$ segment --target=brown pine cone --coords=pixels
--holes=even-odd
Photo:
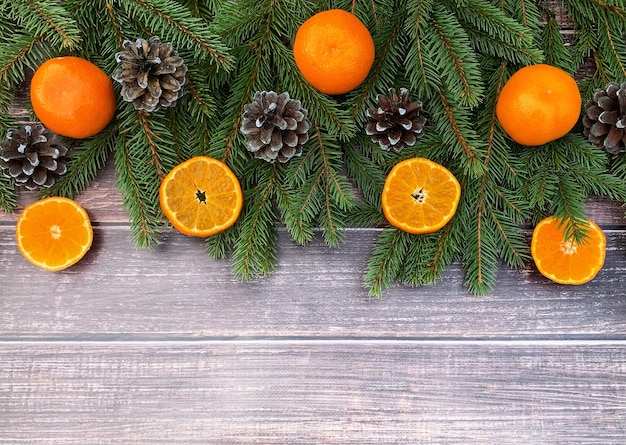
[[[381,94],[377,96],[379,107],[368,109],[366,113],[368,120],[365,130],[367,135],[385,151],[393,150],[399,152],[406,146],[413,146],[418,138],[422,137],[426,119],[419,113],[422,108],[422,101],[410,102],[407,88],[401,88],[398,95],[394,88],[389,88],[389,97]]]
[[[143,39],[137,39],[136,42],[124,41],[124,50],[116,54],[116,61],[121,64],[113,75],[113,79],[122,84],[121,94],[124,100],[133,103],[135,109],[151,112],[164,108],[173,106],[178,98],[183,95],[183,87],[186,83],[187,68],[182,59],[169,43],[162,43],[158,37],[154,36],[147,41]]]
[[[67,169],[64,157],[68,152],[67,148],[58,142],[55,134],[46,129],[41,123],[29,125],[24,125],[17,128],[8,130],[7,139],[0,144],[0,163],[5,175],[14,179],[17,184],[31,190],[41,187],[51,187],[61,175],[65,174]]]
[[[585,104],[585,113],[583,117],[583,134],[588,137],[590,142],[604,149],[609,153],[614,155],[626,151],[626,81],[621,84],[611,83],[604,90],[600,89],[596,90],[592,99]]]
[[[247,143],[247,149],[253,153],[256,158],[263,159],[269,162],[286,162],[293,157],[302,155],[302,147],[308,140],[308,131],[311,125],[307,119],[308,111],[301,107],[300,101],[291,99],[287,92],[280,93],[263,91],[255,93],[253,102],[245,105],[240,131],[245,135]]]

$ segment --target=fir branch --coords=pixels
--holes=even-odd
[[[406,39],[403,32],[404,24],[403,11],[391,10],[389,15],[383,21],[384,25],[379,28],[375,34],[376,59],[367,78],[359,88],[348,96],[348,101],[351,105],[351,118],[359,127],[366,121],[366,109],[376,104],[374,99],[378,93],[387,93],[388,89],[394,86],[396,79],[406,57]]]
[[[225,259],[228,255],[236,241],[238,231],[234,226],[228,229],[206,238],[205,243],[205,249],[210,256],[215,259]]]
[[[409,44],[409,49],[405,63],[405,68],[412,86],[416,91],[418,96],[424,99],[434,96],[440,88],[442,83],[437,66],[432,58],[430,53],[422,42],[425,41],[425,36],[430,25],[429,20],[433,10],[434,4],[434,0],[419,0],[415,2],[410,2],[407,8],[407,19],[405,29],[411,40]]]
[[[354,205],[355,199],[349,183],[339,172],[342,166],[342,155],[340,147],[330,138],[321,132],[319,126],[314,122],[315,131],[307,147],[307,152],[302,162],[292,162],[291,175],[292,179],[291,188],[297,191],[294,197],[294,201],[298,208],[298,212],[307,217],[306,221],[312,222],[316,220],[323,230],[323,235],[328,245],[337,246],[343,237],[342,230],[345,226],[344,216]],[[302,178],[306,178],[305,182],[301,182]]]
[[[310,219],[303,218],[304,213],[300,211],[297,204],[294,190],[289,186],[288,171],[286,167],[279,164],[276,168],[277,180],[275,193],[277,205],[289,234],[295,242],[301,245],[305,245],[312,241],[314,237],[314,233],[313,226]]]
[[[81,41],[81,33],[75,21],[61,3],[54,0],[14,0],[9,2],[9,16],[13,18],[16,22],[32,35],[38,37],[45,36],[52,46],[60,49],[69,50],[76,48]]]
[[[271,54],[284,45],[280,40],[271,36],[276,33],[274,15],[281,5],[268,2],[259,5],[257,1],[253,6],[249,1],[242,4],[227,4],[218,13],[216,30],[233,49],[233,53],[237,59],[237,64],[233,73],[234,80],[230,86],[232,92],[224,107],[228,114],[221,122],[213,138],[210,152],[214,156],[231,162],[238,173],[242,175],[245,168],[245,143],[239,130],[241,125],[243,106],[250,101],[256,91],[274,89],[277,67],[271,64]],[[293,91],[288,91],[294,96]]]
[[[586,208],[584,200],[576,199],[572,199],[573,193],[577,186],[576,182],[570,177],[564,176],[558,184],[558,191],[559,199],[556,200],[552,214],[557,218],[567,222],[564,232],[565,239],[573,239],[578,243],[582,243],[587,233],[586,214]]]
[[[608,22],[603,22],[600,27],[601,32],[606,38],[601,40],[603,44],[601,47],[603,49],[609,64],[616,75],[626,79],[626,66],[623,60],[626,53],[626,43],[624,38],[624,34],[626,31],[626,26],[622,26],[616,29],[610,26]]]
[[[289,92],[294,98],[298,98],[309,113],[309,120],[317,122],[321,129],[331,137],[346,141],[355,135],[357,130],[356,124],[349,111],[341,107],[336,100],[316,90],[307,82],[303,78],[293,59],[293,53],[286,47],[277,45],[273,54],[275,61],[275,68],[281,80],[282,89]]]
[[[85,58],[100,66],[106,73],[113,73],[118,65],[114,55],[123,48],[123,41],[138,35],[131,24],[132,20],[119,6],[115,0],[65,0],[82,33],[83,37],[80,47],[73,51],[74,55]],[[97,29],[97,33],[93,32]]]
[[[610,164],[611,168],[611,173],[623,183],[626,184],[626,153],[621,153],[612,159]],[[626,199],[621,199],[622,202],[626,203]],[[626,218],[626,212],[623,217]]]
[[[109,155],[113,150],[115,146],[115,139],[117,136],[117,126],[111,125],[105,131],[100,133],[92,138],[83,142],[78,146],[72,148],[68,157],[69,159],[66,173],[58,179],[52,187],[40,190],[40,196],[65,196],[71,198],[80,193],[94,180],[100,170],[105,165]]]
[[[153,166],[160,181],[164,179],[166,173],[162,167],[160,158],[158,153],[157,142],[157,135],[154,130],[150,126],[147,113],[142,110],[137,113],[138,122],[141,128],[142,132],[137,134],[143,134],[145,140],[140,144],[145,146],[149,151],[151,159],[149,163]]]
[[[526,32],[532,34],[532,47],[537,48],[541,42],[540,39],[541,17],[541,13],[543,10],[538,6],[542,6],[546,3],[535,0],[503,0],[505,1],[498,2],[498,4],[506,14],[510,15],[513,19],[522,25]]]
[[[12,92],[4,86],[0,84],[0,139],[5,139],[8,129],[13,126],[14,121],[13,117],[9,113],[9,111],[11,106],[11,102],[10,98],[6,98],[5,92]]]
[[[158,192],[162,176],[176,164],[177,160],[172,148],[173,143],[171,134],[167,128],[167,122],[161,114],[152,114],[149,120],[144,112],[135,112],[128,103],[120,112],[120,134],[117,145],[115,162],[118,175],[118,186],[131,222],[131,235],[136,243],[141,247],[151,248],[155,245],[162,228],[163,215],[159,203]]]
[[[466,0],[455,2],[447,1],[450,9],[454,10],[462,26],[466,31],[473,47],[485,55],[503,58],[511,62],[526,65],[541,62],[542,54],[533,45],[534,41],[539,39],[528,25],[520,23],[504,11],[482,0]]]
[[[410,244],[412,235],[395,228],[385,228],[381,233],[369,259],[364,278],[364,286],[369,289],[369,296],[381,297],[383,290],[391,286],[392,282],[398,277],[404,261]]]
[[[208,155],[208,149],[212,136],[215,132],[216,124],[214,117],[213,102],[212,98],[204,98],[200,92],[195,89],[196,84],[188,85],[185,87],[191,91],[178,100],[177,106],[168,110],[168,117],[170,120],[170,128],[172,133],[173,143],[172,149],[178,162],[181,162],[194,156],[203,155]],[[184,109],[186,112],[178,112],[177,108]],[[212,103],[207,103],[209,99]]]
[[[246,191],[244,198],[244,208],[242,220],[237,223],[240,231],[233,252],[233,271],[236,276],[245,280],[258,276],[268,275],[273,271],[276,265],[276,251],[277,233],[275,223],[275,214],[273,208],[273,199],[277,183],[275,166],[266,163],[264,177],[254,189]]]
[[[425,36],[434,60],[440,71],[444,87],[464,106],[474,107],[480,103],[484,89],[475,53],[472,49],[467,34],[453,14],[448,10],[437,4],[433,8],[432,32],[428,32]]]
[[[471,293],[482,294],[493,289],[500,256],[504,258],[510,267],[522,267],[527,256],[527,248],[519,224],[528,217],[528,210],[524,202],[516,199],[514,191],[522,187],[522,182],[516,173],[522,169],[511,156],[504,138],[499,130],[495,111],[496,99],[506,79],[506,64],[493,64],[493,72],[486,71],[485,76],[490,87],[487,95],[490,99],[486,102],[485,107],[478,112],[477,125],[487,142],[482,177],[467,177],[462,180],[462,201],[458,218],[463,222],[457,224],[463,228],[461,236],[464,240],[463,259],[466,269],[466,278],[465,283]]]
[[[220,38],[207,27],[205,22],[200,18],[191,16],[187,8],[173,0],[117,0],[126,11],[129,16],[142,20],[149,29],[164,31],[160,37],[166,40],[171,40],[174,46],[194,50],[194,59],[202,59],[208,56],[218,67],[228,70],[232,69],[233,61],[227,47],[223,45]]]
[[[615,15],[622,20],[626,20],[626,6],[618,4],[613,4],[612,2],[608,2],[603,0],[591,0],[591,3],[606,11],[610,14]]]
[[[5,212],[12,213],[18,205],[18,200],[17,191],[14,183],[12,179],[0,173],[0,206]]]
[[[111,2],[107,0],[105,4],[106,11],[109,23],[115,37],[117,44],[117,48],[123,48],[123,43],[125,39],[123,33],[121,24],[118,18]]]
[[[576,162],[566,164],[569,170],[585,194],[592,195],[603,196],[618,201],[626,201],[626,183],[613,173],[607,171],[608,160],[606,152],[591,144],[580,135],[572,133],[568,133],[559,142],[561,149],[566,150],[566,156],[572,159],[576,159]]]
[[[466,234],[465,243],[473,248],[464,249],[462,253],[462,259],[465,266],[465,285],[472,294],[481,295],[494,289],[499,262],[498,261],[497,228],[494,227],[491,219],[484,217],[484,208],[480,208],[475,218],[475,223],[479,225],[474,229]],[[458,216],[461,221],[465,219],[462,213]],[[462,211],[467,212],[468,207],[464,205]]]
[[[576,69],[578,65],[566,47],[561,33],[558,24],[554,18],[554,14],[549,14],[545,25],[542,32],[542,39],[544,51],[546,55],[544,63],[559,67],[572,74]]]
[[[573,48],[579,60],[586,56],[592,56],[596,67],[594,75],[586,79],[582,84],[583,96],[587,97],[596,88],[603,88],[610,82],[626,77],[626,42],[623,37],[626,32],[626,22],[624,18],[624,6],[612,5],[604,1],[586,2],[567,0],[566,4],[569,16],[575,24],[575,38]]]
[[[349,176],[354,181],[358,188],[362,193],[365,200],[370,204],[380,209],[382,188],[385,178],[384,172],[366,156],[350,145],[344,148],[345,156],[345,162]],[[362,150],[365,150],[366,142],[361,144]]]
[[[232,86],[233,93],[227,100],[224,107],[227,113],[220,123],[212,139],[209,154],[231,164],[240,175],[246,163],[242,155],[246,152],[244,139],[240,131],[241,122],[244,105],[250,101],[254,94],[258,75],[262,65],[263,53],[248,54],[244,57],[239,57],[238,66],[235,70],[235,80]]]
[[[626,152],[624,152],[619,154],[612,159],[610,163],[611,167],[611,172],[613,175],[626,183]]]
[[[138,155],[143,155],[142,151],[135,154],[126,134],[122,134],[117,140],[115,161],[117,176],[117,183],[123,202],[124,207],[129,216],[132,238],[139,247],[151,248],[155,246],[162,231],[159,214],[155,206],[158,198],[153,191],[158,189],[153,185],[159,178],[154,174],[151,182],[152,190],[145,186],[139,176],[144,176],[145,172],[136,172],[137,168]],[[150,162],[144,158],[143,162]]]
[[[624,200],[625,185],[618,177],[606,172],[605,156],[593,146],[579,136],[569,134],[564,137],[547,145],[526,149],[521,157],[527,164],[527,170],[531,172],[526,188],[529,204],[537,213],[553,215],[567,221],[566,234],[573,237],[577,242],[584,239],[586,215],[585,199],[592,192],[615,199]]]
[[[454,232],[453,224],[448,224],[440,232],[411,237],[411,242],[408,248],[398,279],[399,282],[413,287],[430,284],[434,284],[442,275],[445,270],[452,262],[457,254],[454,242],[450,242],[451,231]]]
[[[347,223],[350,227],[363,228],[380,227],[386,224],[386,220],[381,210],[380,206],[376,206],[362,202],[357,202],[352,210],[347,215]]]
[[[26,73],[28,69],[35,70],[41,62],[51,56],[46,45],[43,44],[43,37],[39,36],[34,36],[17,31],[13,31],[11,36],[2,36],[0,48],[0,81],[8,84],[12,86],[16,86],[25,80]]]
[[[453,98],[446,91],[440,90],[436,101],[431,102],[431,108],[430,112],[433,117],[432,119],[436,125],[437,129],[443,140],[444,145],[447,145],[455,158],[461,161],[464,171],[469,174],[478,176],[484,174],[484,166],[482,161],[484,145],[472,125],[470,115],[470,110],[464,108],[453,102]]]

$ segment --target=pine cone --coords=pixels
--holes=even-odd
[[[583,132],[593,144],[604,149],[609,153],[614,155],[626,150],[626,81],[621,84],[614,83],[610,83],[605,90],[600,89],[596,90],[592,99],[585,104],[585,113],[582,120],[584,128]]]
[[[399,152],[406,146],[413,146],[418,138],[422,137],[426,119],[418,113],[422,108],[422,101],[410,102],[407,88],[401,88],[399,96],[393,88],[389,88],[389,97],[380,94],[377,98],[380,105],[376,108],[369,108],[366,113],[368,120],[366,127],[366,134],[370,136],[373,141],[379,144],[381,149],[388,151],[392,150]]]
[[[5,175],[14,179],[18,185],[21,185],[32,191],[38,187],[51,187],[59,177],[67,171],[64,158],[68,150],[56,140],[56,136],[48,130],[41,123],[31,125],[23,125],[16,129],[9,129],[7,135],[8,139],[0,143],[0,165],[3,169]]]
[[[136,110],[144,110],[150,112],[175,105],[176,100],[184,93],[182,88],[186,83],[187,68],[182,59],[169,43],[163,44],[158,37],[154,36],[147,41],[143,39],[137,39],[136,42],[124,41],[124,51],[118,52],[115,56],[117,62],[121,64],[111,78],[122,84],[121,94],[124,100],[133,103]]]
[[[280,93],[263,91],[255,93],[254,102],[244,105],[243,121],[240,130],[246,137],[248,150],[254,153],[254,157],[271,162],[286,162],[294,156],[300,156],[302,152],[302,147],[308,140],[308,131],[311,125],[307,119],[308,111],[301,107],[301,101],[290,99],[288,92]]]

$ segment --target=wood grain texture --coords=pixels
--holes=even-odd
[[[626,350],[622,344],[561,344],[527,345],[492,343],[476,344],[400,341],[384,342],[236,341],[228,342],[184,342],[169,344],[28,343],[0,345],[0,443],[62,445],[153,444],[291,444],[388,444],[588,444],[622,444],[626,433]]]
[[[52,273],[37,269],[24,260],[15,247],[12,228],[0,229],[0,270],[5,274],[0,301],[0,338],[83,339],[148,339],[238,337],[297,337],[304,336],[350,338],[376,337],[432,338],[626,338],[626,300],[622,291],[626,260],[624,253],[626,234],[622,231],[608,231],[608,250],[606,263],[596,280],[582,286],[557,285],[540,276],[531,266],[524,270],[501,268],[496,289],[485,297],[471,296],[463,286],[462,267],[457,264],[451,266],[439,284],[417,288],[394,285],[381,300],[368,297],[362,282],[366,262],[379,232],[375,230],[349,230],[346,242],[339,248],[328,248],[320,238],[305,248],[294,244],[283,229],[279,233],[279,263],[275,275],[243,283],[233,276],[230,260],[212,260],[204,250],[203,241],[171,232],[156,252],[130,248],[128,228],[123,226],[95,227],[95,246],[80,263],[64,272]]]

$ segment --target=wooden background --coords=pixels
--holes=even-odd
[[[556,285],[541,277],[530,264],[526,270],[500,269],[496,290],[485,297],[470,296],[464,288],[461,265],[453,265],[437,285],[418,288],[394,286],[380,299],[368,298],[362,283],[366,262],[379,233],[377,229],[348,229],[346,242],[338,248],[326,247],[320,237],[309,247],[296,246],[281,229],[278,271],[273,276],[242,284],[232,276],[230,260],[214,261],[204,251],[203,241],[169,231],[155,251],[136,249],[130,239],[128,222],[116,186],[111,162],[79,198],[94,222],[94,245],[85,258],[67,271],[52,274],[31,266],[18,252],[14,240],[16,214],[0,214],[0,444],[84,445],[95,444],[410,444],[626,444],[626,300],[623,275],[626,269],[626,227],[620,203],[591,198],[589,213],[604,229],[608,240],[606,265],[593,282],[577,287]],[[31,193],[20,194],[22,207],[35,199]]]

